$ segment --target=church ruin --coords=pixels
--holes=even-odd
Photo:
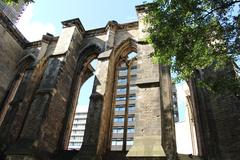
[[[172,83],[169,68],[160,64],[153,64],[151,58],[153,47],[145,41],[147,34],[144,30],[146,26],[143,21],[146,5],[136,6],[138,21],[123,24],[119,24],[115,21],[109,21],[105,27],[86,31],[78,18],[62,22],[63,28],[59,38],[49,34],[43,35],[41,40],[34,42],[28,42],[4,14],[0,13],[0,108],[0,159],[7,160],[113,160],[131,159],[148,160],[162,159],[175,160],[179,158],[176,152],[172,92]],[[240,156],[240,135],[240,110],[239,97],[225,93],[221,95],[211,95],[196,86],[197,77],[189,82],[191,95],[189,98],[196,126],[199,154],[198,158],[210,160],[237,160]],[[80,89],[83,84],[94,73],[90,63],[93,59],[97,60],[96,74],[92,93],[90,99],[89,109],[82,148],[78,151],[68,151],[67,148]],[[122,126],[121,137],[116,137],[116,143],[121,138],[120,148],[114,150],[112,146],[113,140],[113,129]],[[131,138],[133,145],[128,147],[128,138],[127,129],[134,126],[134,133]],[[135,104],[136,110],[133,117],[130,108],[131,104]],[[124,108],[123,114],[116,113],[115,107]],[[128,55],[133,52],[137,53],[135,57],[129,59]],[[124,87],[119,88],[117,82],[125,82]],[[117,95],[124,89],[124,97]],[[129,118],[134,118],[134,124],[130,123]],[[134,86],[134,93],[130,88]]]

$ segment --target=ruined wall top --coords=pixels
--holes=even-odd
[[[98,28],[89,30],[85,30],[85,29],[79,18],[76,18],[68,20],[62,22],[63,28],[69,27],[72,26],[76,26],[80,33],[86,38],[90,37],[103,35],[107,34],[109,28],[115,27],[116,30],[125,30],[138,29],[139,23],[140,22],[136,21],[120,24],[116,21],[112,20],[107,23],[105,27]],[[29,42],[9,19],[0,10],[0,21],[1,25],[5,27],[6,29],[13,37],[19,44],[23,48],[34,48],[41,47],[43,42],[58,41],[59,36],[50,36],[52,38],[49,38],[49,34],[43,35],[42,39],[38,41]],[[139,19],[139,14],[143,13],[145,11],[146,5],[138,5],[137,7],[136,5],[136,11]]]
[[[25,48],[29,42],[28,41],[16,27],[3,12],[0,9],[0,23],[13,38],[18,42],[21,47],[22,45],[22,48]]]

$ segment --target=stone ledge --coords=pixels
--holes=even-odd
[[[141,88],[155,87],[159,87],[160,86],[159,81],[159,79],[144,79],[146,78],[142,79],[140,81],[140,79],[136,81],[136,85],[140,87]]]
[[[99,54],[98,59],[105,59],[109,58],[112,52],[112,49],[108,50]]]
[[[166,155],[163,149],[161,142],[161,137],[160,135],[158,136],[145,136],[139,137],[139,136],[134,138],[134,144],[130,150],[129,151],[127,155],[128,158],[150,158],[148,157],[157,158],[166,157]]]

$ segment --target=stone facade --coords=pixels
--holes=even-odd
[[[10,160],[63,160],[67,159],[80,160],[88,160],[147,159],[151,160],[160,159],[177,160],[175,139],[172,92],[172,85],[169,68],[158,64],[153,64],[151,60],[152,46],[143,41],[147,35],[143,31],[146,27],[142,19],[145,13],[145,5],[136,6],[139,21],[119,25],[116,21],[110,21],[105,27],[86,31],[78,18],[62,22],[63,28],[59,37],[55,37],[50,34],[44,35],[40,41],[28,43],[6,18],[1,16],[0,27],[0,35],[5,38],[0,39],[0,53],[4,58],[0,59],[0,69],[1,75],[0,79],[1,85],[0,91],[1,115],[2,121],[0,131],[0,152],[1,159]],[[133,146],[128,151],[119,151],[115,152],[111,150],[111,138],[113,118],[113,97],[116,72],[116,67],[120,60],[125,58],[131,52],[137,52],[137,66],[136,97],[135,129]],[[83,144],[80,151],[66,151],[77,104],[79,91],[84,83],[93,73],[90,63],[93,59],[97,59],[97,65],[94,84],[90,102]]]

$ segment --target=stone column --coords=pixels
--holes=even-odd
[[[137,95],[136,112],[136,121],[134,139],[134,143],[132,147],[129,151],[127,155],[128,159],[165,159],[166,157],[162,142],[162,132],[163,107],[160,102],[162,101],[160,83],[159,72],[160,72],[158,64],[153,64],[151,57],[151,53],[154,51],[151,45],[146,44],[142,45],[138,44],[138,55],[137,60],[138,66],[137,81],[136,85],[138,85],[136,97]],[[145,41],[148,34],[146,31],[147,27],[143,19],[146,14],[146,6],[144,5],[136,6],[139,23],[139,27],[138,32],[139,32],[138,41]]]
[[[105,50],[107,50],[113,48],[115,39],[115,33],[117,29],[118,25],[119,24],[115,21],[109,21],[106,28],[107,30],[107,39],[105,43]]]
[[[138,70],[137,75],[137,83],[136,81],[137,88],[136,97],[137,95],[136,106],[136,111],[135,115],[136,119],[135,127],[134,142],[132,147],[129,151],[127,155],[128,159],[142,159],[140,158],[149,159],[161,159],[166,157],[165,153],[163,149],[162,142],[162,106],[158,104],[160,104],[161,96],[160,98],[159,77],[159,64],[153,64],[150,57],[150,53],[154,50],[150,45],[138,45],[138,49],[137,66]]]
[[[175,129],[174,118],[173,114],[174,114],[173,108],[172,91],[172,83],[170,75],[170,71],[169,67],[164,66],[160,65],[160,75],[159,73],[160,79],[160,101],[162,117],[162,143],[164,149],[168,160],[174,160],[177,158],[176,145]]]
[[[101,115],[103,104],[103,95],[99,94],[100,93],[93,92],[90,98],[90,101],[88,114],[87,118],[86,127],[84,135],[84,141],[77,159],[96,159],[98,155],[97,154],[97,149],[99,137],[100,123],[101,119]],[[95,79],[95,83],[97,80],[98,79]]]
[[[74,160],[83,159],[87,160],[90,159],[92,160],[97,159],[102,155],[106,148],[106,143],[109,131],[106,129],[109,129],[109,123],[111,108],[105,103],[109,101],[108,99],[107,101],[106,95],[108,91],[106,90],[108,81],[109,59],[112,50],[107,50],[109,51],[102,52],[98,57],[98,61],[95,73],[95,79],[94,83],[93,92],[90,98],[90,101],[89,108],[84,136],[83,144],[78,155],[76,156]]]

